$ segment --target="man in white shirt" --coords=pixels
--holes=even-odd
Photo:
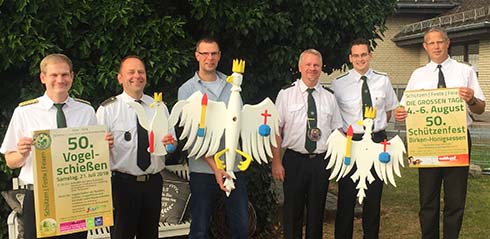
[[[97,121],[107,127],[108,132],[112,133],[114,138],[114,144],[111,150],[110,160],[112,175],[112,191],[114,210],[114,226],[111,230],[111,238],[119,239],[128,238],[143,238],[153,239],[158,238],[158,229],[161,207],[161,199],[163,183],[160,173],[165,166],[165,156],[153,156],[148,151],[148,132],[139,125],[135,111],[127,104],[131,102],[139,102],[150,120],[155,112],[149,105],[155,100],[143,92],[147,82],[145,65],[138,56],[127,56],[121,60],[120,68],[117,78],[123,89],[122,93],[103,102],[97,111]],[[158,140],[165,145],[170,144],[176,144],[174,131],[170,128],[170,133]],[[165,105],[165,115],[169,116],[168,110]]]
[[[306,238],[323,238],[323,222],[325,205],[329,182],[330,170],[325,169],[329,161],[324,159],[327,148],[326,142],[331,132],[342,127],[340,112],[333,94],[319,84],[319,78],[322,71],[322,56],[316,49],[307,49],[300,56],[298,66],[302,77],[291,85],[279,92],[275,103],[280,115],[280,131],[281,137],[276,137],[279,147],[273,148],[272,173],[274,179],[283,182],[284,191],[283,222],[283,234],[285,239],[302,239],[302,233],[304,210],[306,205]],[[286,149],[281,161],[281,148]]]
[[[13,169],[21,167],[19,179],[28,185],[28,189],[24,198],[22,219],[24,226],[24,239],[32,239],[36,238],[36,230],[34,206],[34,195],[32,190],[34,181],[33,174],[31,148],[33,142],[32,135],[33,131],[69,127],[77,127],[97,124],[94,110],[88,102],[70,97],[68,93],[73,83],[74,75],[71,60],[66,56],[62,54],[52,54],[45,57],[40,64],[40,78],[42,83],[46,88],[44,95],[35,99],[23,102],[15,109],[0,149],[1,153],[5,154],[7,166]],[[87,232],[80,232],[51,238],[81,239],[87,236]],[[57,106],[63,112],[65,119],[63,123],[58,122],[57,117],[58,111]]]
[[[468,167],[461,167],[419,168],[419,190],[420,208],[419,215],[423,239],[435,238],[439,238],[439,224],[440,198],[441,184],[444,184],[443,238],[458,238],[462,223],[464,211],[467,187]],[[423,46],[427,53],[431,61],[426,65],[415,70],[412,74],[407,86],[406,90],[415,90],[459,87],[459,96],[466,102],[468,110],[477,114],[483,114],[485,107],[485,98],[481,89],[475,72],[472,67],[454,60],[449,57],[448,52],[450,41],[445,31],[440,28],[431,28],[425,33]],[[407,112],[403,107],[399,107],[395,112],[395,119],[398,121],[404,121],[407,116]],[[468,148],[471,153],[471,138],[468,130]],[[444,82],[440,82],[439,71],[442,71]],[[467,120],[469,126],[472,121],[468,113]],[[404,105],[404,98],[401,99],[402,105]]]
[[[331,83],[339,106],[343,121],[343,131],[347,133],[347,129],[351,124],[354,130],[353,140],[361,140],[364,130],[362,126],[355,123],[364,118],[363,112],[365,107],[374,107],[376,110],[376,116],[374,120],[374,127],[372,136],[373,142],[380,142],[387,138],[385,131],[391,116],[391,112],[398,106],[398,100],[392,86],[389,78],[386,73],[379,72],[370,68],[370,62],[372,58],[369,41],[365,39],[356,39],[351,44],[349,59],[353,66],[351,70],[345,74],[338,77]],[[353,237],[353,226],[354,212],[357,191],[356,186],[350,176],[358,169],[354,166],[350,173],[341,179],[338,184],[339,190],[337,206],[337,211],[335,223],[335,237],[344,239]],[[368,187],[363,205],[362,219],[364,238],[378,238],[380,222],[380,208],[383,185],[383,183],[377,176],[373,167],[371,171],[375,179]],[[367,100],[363,100],[363,94],[366,94]]]

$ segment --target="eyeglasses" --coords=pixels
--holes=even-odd
[[[197,53],[203,56],[208,57],[214,57],[219,55],[220,53],[219,51],[213,52],[200,52],[198,51]]]
[[[366,53],[361,53],[363,54],[358,55],[360,54],[351,54],[352,58],[365,58],[370,54]]]

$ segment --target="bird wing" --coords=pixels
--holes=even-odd
[[[138,119],[139,124],[145,129],[148,131],[149,129],[149,122],[145,111],[143,107],[140,103],[134,102],[128,102],[127,104],[136,112]]]
[[[343,177],[348,174],[352,168],[355,162],[354,163],[355,158],[351,156],[351,161],[349,165],[344,164],[344,160],[346,153],[347,143],[347,137],[342,133],[338,130],[334,130],[336,131],[332,132],[327,140],[327,152],[324,159],[328,159],[330,155],[330,159],[327,166],[327,170],[333,168],[329,180],[337,177],[336,181],[339,181]]]
[[[169,119],[169,123],[170,127],[175,126],[180,118],[180,125],[183,129],[180,140],[187,138],[188,139],[182,150],[189,150],[188,157],[192,157],[199,158],[205,155],[208,156],[215,154],[219,147],[221,138],[223,134],[225,126],[222,122],[222,118],[226,115],[226,105],[222,102],[217,102],[209,100],[206,107],[206,112],[204,125],[205,131],[204,137],[199,137],[197,133],[200,123],[202,107],[201,102],[203,95],[201,92],[196,92],[185,100],[178,101],[172,109]]]
[[[254,105],[245,105],[242,110],[241,115],[241,130],[242,150],[247,153],[252,154],[253,158],[259,163],[263,162],[267,164],[268,160],[267,157],[272,158],[272,154],[271,145],[277,147],[276,135],[279,135],[279,114],[273,102],[268,97],[258,104]],[[265,116],[262,114],[270,114],[266,120],[267,124],[270,128],[270,134],[266,136],[261,136],[259,133],[259,127],[264,124],[264,120]]]
[[[379,160],[374,160],[374,164],[375,170],[379,178],[387,183],[391,183],[392,185],[396,187],[396,185],[393,172],[394,174],[401,178],[400,165],[404,168],[403,156],[405,152],[406,154],[405,146],[403,142],[398,135],[387,142],[389,143],[387,146],[386,151],[390,156],[390,161],[387,163],[383,163]],[[376,147],[378,148],[377,152],[383,152],[383,144],[378,143]]]

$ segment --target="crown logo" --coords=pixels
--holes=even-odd
[[[232,68],[232,72],[237,73],[242,73],[242,74],[244,73],[245,65],[245,61],[240,59],[241,60],[237,59],[234,59],[233,62]]]
[[[155,92],[154,95],[154,101],[157,102],[162,102],[162,92],[159,93]]]
[[[372,107],[365,107],[365,111],[364,116],[365,118],[374,119],[376,115],[376,109]]]

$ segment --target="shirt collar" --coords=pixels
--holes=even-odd
[[[302,79],[297,80],[299,81],[299,86],[300,90],[302,93],[306,92],[306,91],[309,87],[304,83]],[[317,91],[319,91],[321,87],[320,82],[319,84],[319,80],[318,82],[313,88]]]
[[[219,84],[226,83],[226,77],[228,77],[224,74],[218,71],[216,71],[216,77],[217,75],[216,81],[218,81],[221,83]],[[203,82],[200,78],[197,71],[196,71],[194,76],[193,78],[196,83]]]
[[[122,93],[122,98],[123,102],[127,103],[129,102],[133,102],[138,99],[135,99],[130,96],[125,92]],[[143,95],[141,99],[144,104],[149,105],[153,102],[153,98],[144,94]]]
[[[445,61],[440,64],[443,71],[448,69],[451,62],[451,58],[449,55],[448,57]],[[436,63],[431,60],[427,65],[431,70],[436,71],[438,70],[438,67],[436,66],[440,65]]]
[[[354,78],[356,82],[360,82],[361,80],[362,75],[359,73],[354,69],[351,70]],[[370,77],[371,79],[371,74],[373,73],[371,68],[369,68],[367,72],[363,75],[365,76],[369,79]]]
[[[46,91],[39,99],[39,101],[41,105],[44,109],[48,110],[53,107],[54,107],[54,101],[52,100],[48,97]],[[66,103],[64,104],[68,107],[74,103],[74,101],[69,95],[66,100],[63,102],[59,102],[62,103]]]

